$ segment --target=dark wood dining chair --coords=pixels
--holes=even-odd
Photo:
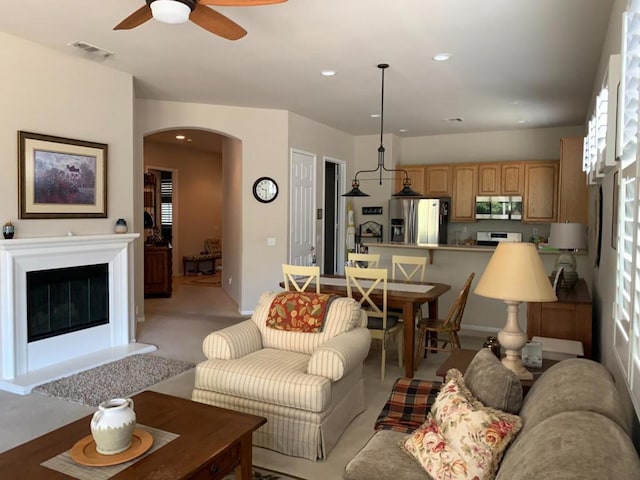
[[[422,318],[418,323],[418,345],[415,355],[414,369],[418,369],[420,358],[423,351],[426,354],[429,350],[442,351],[448,351],[452,352],[457,349],[461,348],[461,346],[458,334],[465,309],[467,299],[475,273],[473,271],[467,279],[456,300],[450,309],[446,317],[442,319],[428,318]]]

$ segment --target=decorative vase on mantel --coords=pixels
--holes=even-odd
[[[15,232],[15,228],[13,224],[9,221],[3,225],[3,235],[5,239],[12,239],[13,237]]]
[[[128,229],[126,221],[122,218],[118,218],[116,222],[114,228],[115,233],[127,233]]]

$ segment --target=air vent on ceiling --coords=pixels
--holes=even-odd
[[[67,45],[81,50],[91,56],[96,58],[105,59],[115,54],[114,53],[83,41],[75,41],[68,44]]]

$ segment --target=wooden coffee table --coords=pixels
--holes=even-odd
[[[252,475],[252,433],[266,422],[264,418],[220,408],[155,392],[145,391],[133,397],[138,423],[180,435],[150,455],[140,459],[112,478],[116,480],[165,479],[221,479],[235,469],[237,480],[249,480]],[[2,478],[18,478],[43,480],[52,479],[68,479],[72,477],[40,465],[44,462],[70,449],[77,441],[90,434],[90,415],[0,454],[0,470]]]
[[[479,351],[468,349],[458,349],[451,353],[441,366],[436,370],[436,375],[440,377],[444,380],[449,369],[454,368],[460,371],[463,375],[475,355]],[[527,393],[533,384],[540,375],[554,364],[558,363],[557,361],[548,359],[543,359],[542,368],[538,369],[527,369],[533,373],[533,379],[529,380],[521,380],[524,396]]]

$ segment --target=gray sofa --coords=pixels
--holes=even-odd
[[[640,480],[640,460],[629,435],[631,430],[631,421],[627,418],[611,376],[601,364],[585,359],[569,359],[558,363],[541,375],[523,400],[519,382],[509,378],[510,372],[502,367],[488,349],[483,349],[474,359],[464,376],[468,390],[485,403],[502,403],[502,410],[515,410],[522,420],[522,428],[503,456],[496,480],[550,480]],[[430,478],[418,462],[399,447],[408,434],[390,430],[379,430],[346,466],[343,480],[395,479],[422,480]],[[499,405],[488,405],[498,409]]]

